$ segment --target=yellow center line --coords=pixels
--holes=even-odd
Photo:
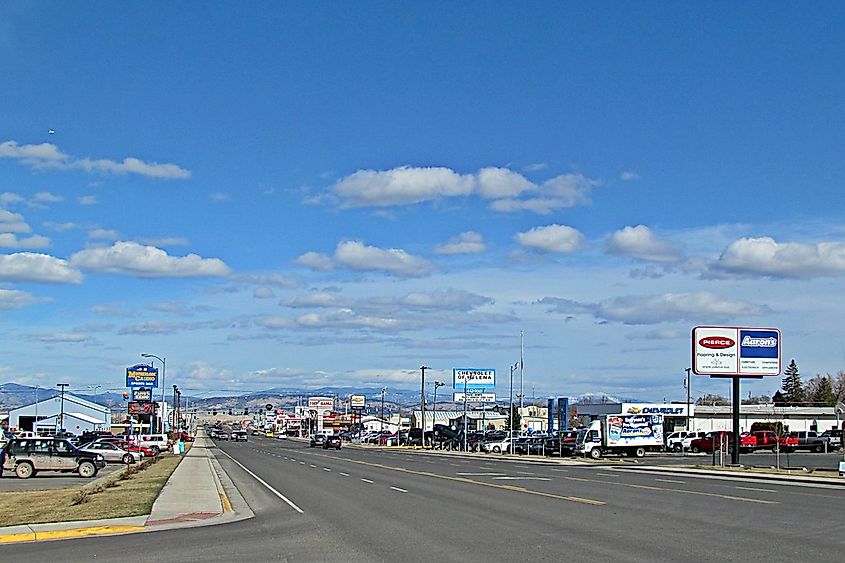
[[[659,491],[705,496],[730,500],[762,504],[780,504],[776,501],[766,500],[739,496],[682,489],[668,488],[646,485],[623,483],[616,481],[591,480],[569,477],[562,477],[566,479],[584,481],[589,481],[604,484],[608,484],[632,488]]]

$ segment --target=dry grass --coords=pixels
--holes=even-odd
[[[166,455],[161,457],[154,463],[143,462],[126,468],[95,485],[45,491],[33,491],[0,493],[0,525],[5,526],[51,522],[116,518],[149,514],[160,491],[181,460],[183,456]]]

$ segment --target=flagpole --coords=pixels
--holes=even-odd
[[[522,416],[524,405],[524,335],[522,329],[520,332],[520,416]]]

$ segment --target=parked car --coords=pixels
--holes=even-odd
[[[730,449],[732,442],[732,433],[725,431],[707,432],[704,437],[696,438],[691,441],[689,450],[693,453],[705,452],[709,453],[721,449],[723,443]]]
[[[794,431],[788,433],[788,437],[793,437],[797,439],[797,444],[794,445],[793,449],[797,450],[801,449],[816,452],[823,452],[831,449],[829,436],[820,435],[814,431]]]
[[[141,453],[137,451],[134,452],[122,449],[115,443],[108,441],[95,441],[79,446],[80,451],[103,455],[104,461],[117,463],[130,464],[140,461],[143,457]]]
[[[684,450],[689,450],[692,440],[704,437],[707,433],[703,431],[679,431],[668,434],[666,442],[666,450],[678,452]]]
[[[313,434],[310,440],[310,447],[312,448],[323,445],[325,441],[326,437],[324,434]]]
[[[232,441],[241,441],[245,442],[248,441],[248,436],[246,432],[244,431],[236,430],[231,433],[231,437]]]
[[[3,450],[2,457],[2,469],[12,471],[20,478],[25,479],[32,477],[40,471],[76,472],[82,477],[87,478],[94,477],[105,464],[105,460],[101,454],[81,451],[67,440],[48,438],[16,439],[10,441]]]
[[[159,452],[168,451],[172,445],[172,442],[166,434],[139,434],[134,436],[133,443],[138,445],[147,447],[153,451],[157,456]]]
[[[491,441],[487,441],[483,442],[481,447],[484,452],[491,453],[489,452],[497,453],[501,453],[510,451],[511,447],[512,439],[507,437]]]
[[[837,449],[842,447],[842,430],[838,429],[825,430],[827,431],[822,432],[821,436],[828,438],[830,447],[832,449]]]
[[[325,437],[322,445],[323,449],[336,448],[334,449],[340,450],[342,446],[342,439],[337,435],[331,435]]]

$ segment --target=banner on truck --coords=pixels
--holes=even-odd
[[[635,446],[645,441],[663,442],[663,415],[633,415],[621,416],[607,415],[607,445],[612,447],[619,446]]]

